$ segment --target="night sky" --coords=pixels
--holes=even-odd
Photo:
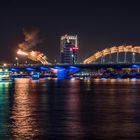
[[[66,1],[49,1],[37,0],[39,1],[31,0],[4,0],[0,2],[0,62],[10,62],[14,61],[18,44],[24,41],[23,29],[30,28],[36,28],[40,30],[39,35],[42,42],[32,49],[35,50],[39,50],[43,52],[47,57],[50,62],[53,62],[56,58],[57,62],[59,60],[60,42],[60,36],[65,34],[78,35],[79,39],[80,55],[80,62],[97,51],[115,45],[140,45],[140,4],[138,1],[134,0],[130,2],[124,0],[111,1],[104,0],[92,1],[92,2],[87,0],[82,2],[72,0]]]

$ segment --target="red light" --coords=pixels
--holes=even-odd
[[[72,47],[71,50],[74,52],[78,52],[79,50],[80,49],[76,47]]]
[[[78,51],[80,49],[78,47],[72,46],[70,49],[70,51]]]
[[[75,47],[71,48],[74,50],[79,50],[79,48]]]

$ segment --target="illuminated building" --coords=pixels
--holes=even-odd
[[[77,35],[75,36],[67,35],[65,35],[61,37],[60,44],[60,51],[61,59],[61,63],[73,64],[77,63],[78,57],[79,48],[78,45],[78,40]]]

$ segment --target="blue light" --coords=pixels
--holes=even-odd
[[[101,78],[101,80],[108,80],[105,78]]]
[[[78,67],[73,66],[69,66],[70,69],[74,69]]]
[[[14,72],[18,72],[20,70],[16,68],[11,68],[10,71]]]
[[[69,78],[68,70],[67,70],[63,68],[64,69],[58,69],[58,71],[57,75],[59,79],[64,79]]]
[[[80,69],[80,68],[72,66],[69,67],[69,72],[75,73],[79,71]]]
[[[57,74],[58,78],[63,79],[71,78],[70,77],[70,75],[79,71],[80,69],[80,68],[72,66],[67,67],[65,68],[66,67],[61,67],[55,66],[55,67],[50,69],[50,71]],[[55,73],[55,71],[56,71],[56,72]]]
[[[130,67],[132,68],[140,68],[140,66],[139,65],[135,65],[135,64]]]
[[[61,70],[66,70],[66,68],[60,67],[56,67],[58,66],[54,67],[54,69]]]
[[[34,80],[38,80],[40,77],[40,73],[38,72],[34,72],[30,75],[32,75],[32,79]]]
[[[40,67],[40,70],[47,71],[45,70],[49,70],[49,68],[44,67]]]
[[[26,68],[27,71],[32,71],[36,69],[30,68]]]
[[[56,67],[58,66],[54,67],[54,69],[61,69],[61,67]]]

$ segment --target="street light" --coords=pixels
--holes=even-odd
[[[15,57],[16,62],[16,66],[20,65],[19,64],[19,58],[17,57]]]
[[[74,64],[74,54],[71,55],[72,59],[72,64]]]
[[[133,52],[132,55],[132,63],[135,63],[135,52]]]

